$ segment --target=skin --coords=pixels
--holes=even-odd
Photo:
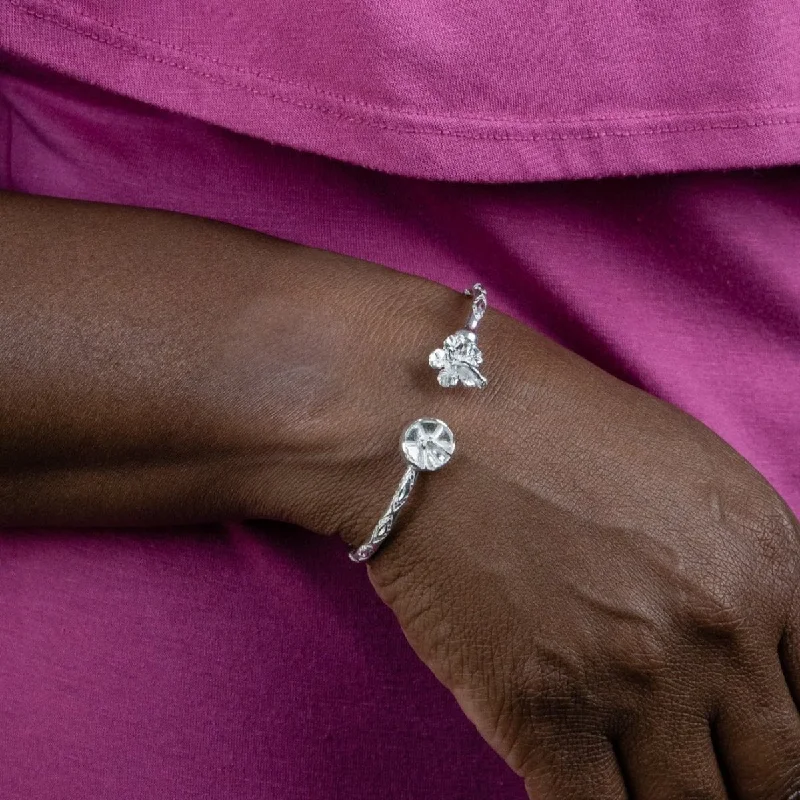
[[[537,800],[718,798],[788,800],[800,792],[800,528],[784,502],[748,462],[694,418],[610,376],[509,318],[490,310],[480,328],[489,385],[485,390],[441,390],[426,363],[428,352],[463,323],[469,301],[446,288],[351,259],[280,242],[229,226],[169,214],[5,195],[0,200],[0,519],[3,525],[143,524],[249,518],[281,519],[356,544],[364,541],[403,472],[396,441],[405,424],[423,414],[443,417],[457,434],[458,454],[444,470],[421,480],[391,539],[366,568],[377,593],[392,608],[411,645]]]

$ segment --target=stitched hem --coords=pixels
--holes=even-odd
[[[522,181],[774,165],[800,162],[799,104],[769,104],[694,114],[654,114],[573,120],[514,120],[507,118],[434,116],[416,111],[390,109],[341,96],[188,52],[168,43],[148,39],[53,4],[6,0],[1,16],[8,17],[0,42],[17,54],[118,93],[273,142],[386,171],[429,178],[476,181]],[[165,68],[173,73],[176,92],[165,98],[163,81],[158,79]],[[235,113],[225,101],[233,91],[242,100]]]
[[[108,36],[121,35],[130,43],[142,45],[155,45],[175,54],[199,63],[227,69],[236,74],[282,86],[305,90],[312,94],[372,112],[416,115],[448,122],[478,122],[523,124],[566,124],[608,122],[623,123],[644,120],[673,119],[679,115],[675,112],[647,112],[631,115],[591,116],[526,119],[518,116],[471,114],[467,113],[432,115],[429,110],[418,107],[396,107],[368,102],[363,99],[327,90],[309,83],[238,65],[224,59],[209,56],[163,40],[145,36],[124,27],[106,22],[95,16],[76,9],[71,9],[54,0],[36,5],[22,0],[6,0],[11,5],[38,18],[53,21],[73,19],[87,24],[87,32]],[[795,111],[800,109],[800,103],[772,103],[703,110],[706,115],[720,115],[740,112]],[[67,28],[79,33],[80,29],[72,25]]]

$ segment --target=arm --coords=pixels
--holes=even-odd
[[[490,385],[483,392],[442,391],[425,363],[428,351],[463,322],[464,300],[456,292],[361,262],[280,242],[231,227],[163,213],[8,196],[0,199],[0,442],[0,523],[18,524],[130,523],[251,517],[281,518],[319,532],[336,532],[351,544],[364,540],[400,477],[397,438],[406,422],[429,413],[449,421],[460,441],[456,459],[413,499],[402,525],[367,567],[374,587],[395,613],[413,647],[454,696],[485,738],[525,780],[531,798],[546,800],[697,797],[766,800],[795,797],[800,788],[800,542],[796,518],[753,467],[697,420],[600,370],[501,314],[488,313],[481,331]]]
[[[440,316],[442,304],[460,304],[455,292],[363,262],[283,242],[228,225],[162,212],[0,193],[0,525],[142,524],[247,517],[279,518],[330,530],[316,512],[325,495],[357,503],[353,485],[366,487],[381,460],[386,460],[386,478],[391,484],[394,453],[384,454],[382,444],[394,441],[408,416],[436,395],[434,390],[412,386],[399,363],[407,349],[394,347],[406,334],[426,328],[421,318]]]

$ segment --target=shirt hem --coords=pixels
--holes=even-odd
[[[131,33],[110,28],[51,4],[6,0],[1,9],[0,45],[9,52],[91,84],[155,106],[277,144],[393,174],[430,179],[476,182],[520,182],[778,166],[800,163],[800,107],[789,104],[708,112],[637,115],[625,118],[526,121],[520,120],[436,116],[419,111],[393,110],[327,94],[324,98],[312,87],[278,85],[271,76],[243,75],[241,69],[172,49],[165,43],[135,38]],[[172,72],[171,91],[165,93],[164,70]]]

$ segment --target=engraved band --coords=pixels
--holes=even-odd
[[[400,445],[407,467],[386,511],[375,526],[368,540],[360,546],[350,551],[349,558],[356,562],[364,562],[373,556],[388,537],[402,508],[408,499],[420,472],[430,472],[440,469],[449,461],[455,450],[455,440],[452,432],[444,421],[433,418],[421,418],[410,424],[401,437]]]
[[[408,465],[397,489],[386,511],[376,525],[368,541],[350,552],[349,556],[351,560],[358,563],[366,561],[373,556],[388,537],[402,508],[409,497],[419,472],[414,466]]]

